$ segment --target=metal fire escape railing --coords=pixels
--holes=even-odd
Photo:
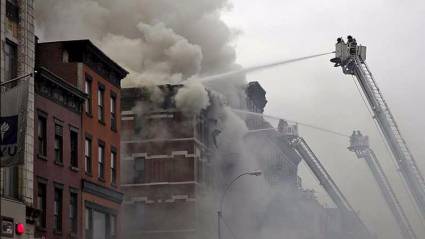
[[[397,224],[404,239],[417,239],[417,236],[414,231],[403,208],[398,199],[391,185],[389,180],[385,174],[374,152],[369,146],[369,141],[367,136],[363,136],[359,131],[354,131],[353,135],[350,138],[350,146],[348,149],[356,154],[359,159],[364,159],[372,173],[373,176],[378,185],[382,195],[384,198]]]
[[[394,117],[379,88],[376,83],[372,74],[365,61],[366,57],[366,47],[357,45],[356,40],[350,37],[346,44],[341,38],[336,45],[336,57],[330,61],[337,63],[334,66],[342,66],[344,74],[355,75],[372,109],[376,120],[395,158],[401,173],[417,205],[421,215],[425,220],[425,180],[413,156],[408,147],[406,142],[402,136]]]

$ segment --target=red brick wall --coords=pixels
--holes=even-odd
[[[38,182],[37,178],[41,177],[48,180],[46,187],[46,201],[47,216],[46,225],[46,238],[61,238],[69,235],[70,231],[69,214],[70,192],[69,187],[79,189],[78,199],[81,199],[81,181],[80,172],[70,169],[70,125],[79,129],[79,160],[78,165],[81,172],[83,164],[81,160],[83,151],[81,140],[82,131],[81,126],[81,116],[63,107],[48,99],[35,94],[35,109],[36,113],[34,119],[34,143],[34,191],[35,199],[37,201],[38,189]],[[62,227],[62,235],[53,234],[53,228],[54,182],[59,183],[64,185],[63,190]],[[47,155],[46,159],[42,158],[37,155],[38,150],[37,143],[37,127],[38,117],[37,110],[43,111],[48,114],[46,120],[47,136]],[[55,117],[63,122],[63,166],[59,165],[54,162],[54,153]],[[81,238],[82,224],[79,224],[77,238]],[[78,208],[79,216],[81,219],[81,200],[78,200]],[[37,203],[35,200],[35,206]]]
[[[106,187],[111,187],[111,163],[110,159],[111,147],[115,148],[117,153],[116,157],[117,163],[116,167],[117,173],[117,181],[116,188],[119,189],[120,181],[120,138],[121,120],[120,111],[121,113],[120,104],[120,89],[110,83],[86,66],[83,66],[83,77],[87,74],[92,77],[91,90],[92,99],[91,100],[92,112],[91,116],[83,112],[83,128],[84,134],[88,134],[92,136],[92,175],[90,176],[83,173],[83,177],[88,180]],[[98,140],[105,142],[105,175],[104,182],[98,179],[97,163],[98,157]],[[98,82],[105,86],[104,97],[104,109],[105,123],[103,124],[98,121],[97,108],[97,96]],[[116,93],[116,130],[111,130],[111,125],[110,102],[111,92]]]
[[[38,66],[42,66],[48,69],[53,73],[61,77],[61,78],[75,86],[77,86],[78,74],[78,63],[66,63],[62,61],[62,56],[63,50],[62,43],[50,43],[48,44],[38,44],[36,49],[37,53],[36,58],[36,62]]]

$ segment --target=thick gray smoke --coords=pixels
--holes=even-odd
[[[229,7],[228,0],[186,0],[182,1],[162,0],[128,0],[124,1],[104,0],[77,0],[73,1],[57,0],[41,0],[36,2],[37,33],[41,41],[47,41],[88,38],[93,41],[113,59],[130,71],[129,76],[123,82],[123,87],[155,85],[169,83],[177,83],[194,76],[227,71],[234,68],[235,53],[231,43],[235,32],[227,27],[220,18],[220,12]],[[196,101],[192,98],[184,99],[180,96],[194,96],[186,91],[179,96],[179,103],[184,107],[188,107],[187,103]],[[193,105],[195,110],[205,108],[205,99],[199,105]],[[232,93],[226,92],[230,99]],[[200,98],[204,99],[208,96],[205,94]]]
[[[164,95],[155,85],[184,83],[175,96],[176,105],[181,111],[198,112],[212,104],[204,87],[196,78],[223,72],[236,71],[240,68],[235,63],[235,52],[231,44],[236,32],[225,25],[220,18],[220,13],[230,6],[227,0],[128,0],[122,1],[109,0],[37,0],[36,7],[37,34],[41,41],[65,40],[87,38],[91,40],[113,59],[130,71],[129,76],[123,82],[123,87],[146,87],[151,93],[150,101],[161,102]],[[216,158],[226,161],[218,163],[227,167],[218,173],[225,174],[220,183],[224,184],[239,173],[259,168],[258,160],[249,154],[250,150],[243,142],[243,138],[247,132],[245,122],[231,111],[227,105],[236,108],[245,108],[245,92],[246,83],[244,75],[238,75],[235,80],[220,80],[208,82],[208,88],[219,93],[225,97],[217,97],[220,106],[215,112],[215,117],[219,119],[218,126],[221,132],[217,138],[218,151]],[[237,231],[243,233],[240,238],[248,238],[255,234],[262,219],[265,212],[279,208],[281,198],[291,198],[284,196],[275,198],[276,203],[263,210],[262,214],[256,212],[265,208],[264,204],[273,199],[261,198],[267,195],[264,178],[241,182],[233,191],[238,193],[229,196],[224,216],[228,218]],[[281,225],[276,223],[265,227],[269,230],[261,232],[271,238],[271,234],[280,239]],[[301,229],[289,229],[285,232],[297,235]],[[282,220],[283,213],[268,220]],[[207,213],[214,216],[215,201],[209,206],[214,210]],[[168,132],[161,132],[156,138],[166,137]],[[308,236],[287,238],[314,238]],[[291,200],[298,200],[295,194]],[[144,107],[134,107],[137,108],[144,111]],[[263,149],[259,144],[258,152]],[[301,225],[300,219],[296,224]]]

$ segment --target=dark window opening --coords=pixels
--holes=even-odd
[[[77,168],[78,168],[78,133],[75,131],[71,130],[70,133],[70,138],[71,160],[70,158],[71,166]]]
[[[56,188],[55,187],[54,196],[54,222],[53,227],[54,231],[59,232],[63,231],[62,230],[62,202],[63,194],[62,189]]]
[[[41,228],[45,228],[46,226],[46,184],[42,183],[38,183],[37,202],[37,209],[41,210],[40,211],[40,214],[38,218],[37,219],[37,223],[36,225]]]
[[[38,155],[43,156],[45,157],[47,154],[46,150],[47,146],[46,131],[46,118],[42,116],[38,116],[37,132],[38,146]]]
[[[69,217],[71,229],[71,232],[76,233],[77,233],[78,227],[78,223],[77,225],[78,219],[77,215],[78,213],[78,194],[76,193],[71,192],[70,195],[70,200],[69,213]]]
[[[55,124],[55,142],[54,146],[55,154],[55,162],[63,164],[63,128],[61,125]]]
[[[5,76],[4,81],[8,81],[13,79],[13,78],[17,77],[17,46],[13,43],[9,41],[6,41],[5,48]],[[17,84],[16,83],[16,82],[10,84],[11,87]]]
[[[100,179],[104,179],[105,161],[105,149],[104,145],[99,144],[98,147],[98,176]]]
[[[112,130],[116,130],[116,98],[113,96],[111,96],[110,101],[110,106],[111,122],[111,128]]]
[[[1,176],[2,176],[3,185],[2,190],[2,195],[11,198],[18,199],[19,196],[18,191],[19,170],[18,166],[13,166],[11,167],[7,167],[2,169],[3,171]]]
[[[135,163],[135,167],[136,173],[135,182],[133,183],[145,183],[145,158],[143,157],[138,157],[134,159]]]
[[[97,92],[98,108],[98,113],[97,111],[98,116],[98,120],[103,123],[104,121],[104,89],[100,87],[99,88]]]
[[[91,93],[92,86],[91,88],[92,81],[91,77],[87,75],[85,80],[85,84],[84,91],[87,95],[87,98],[85,102],[85,112],[88,114],[92,114],[92,91]]]
[[[116,164],[116,153],[115,151],[111,151],[111,182],[112,184],[116,184],[116,177],[117,179],[116,171],[117,173]]]
[[[87,138],[85,140],[85,172],[89,174],[91,174],[92,170],[92,148],[91,139]]]
[[[19,8],[16,0],[7,0],[6,3],[6,15],[8,19],[12,21],[17,22],[19,21]]]

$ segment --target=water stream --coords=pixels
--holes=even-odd
[[[305,60],[322,56],[327,55],[334,53],[335,52],[326,52],[328,53],[324,53],[307,56],[296,58],[280,61],[266,64],[249,67],[238,70],[228,72],[224,73],[220,73],[215,75],[207,76],[199,79],[200,81],[205,82],[213,81],[231,77],[239,75],[253,72],[273,67],[287,64]]]

